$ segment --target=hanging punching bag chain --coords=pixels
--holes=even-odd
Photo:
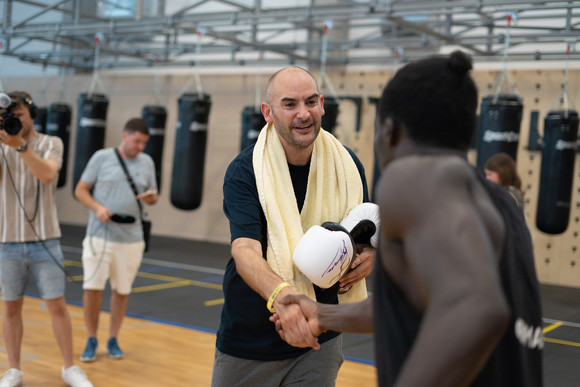
[[[512,79],[508,71],[508,56],[510,45],[510,34],[512,22],[517,19],[517,14],[514,12],[509,12],[506,16],[506,22],[507,26],[506,31],[504,46],[503,63],[503,69],[501,73],[497,76],[494,87],[494,98],[491,103],[497,103],[497,100],[502,92],[502,88],[507,80],[509,86],[511,90],[515,95],[519,96],[519,92],[515,83]]]

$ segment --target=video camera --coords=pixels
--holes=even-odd
[[[8,95],[4,93],[0,93],[0,115],[3,119],[0,123],[0,129],[4,130],[10,135],[15,135],[19,133],[22,127],[22,124],[19,118],[12,113],[11,111],[18,103],[17,99],[13,99]]]

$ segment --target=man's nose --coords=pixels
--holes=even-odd
[[[298,108],[298,114],[297,114],[300,119],[308,119],[310,115],[310,112],[308,108],[305,104],[300,104]]]

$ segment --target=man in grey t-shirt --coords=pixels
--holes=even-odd
[[[96,360],[98,323],[102,300],[102,293],[108,279],[112,290],[110,302],[111,317],[107,350],[109,357],[115,359],[122,359],[125,355],[118,345],[117,339],[127,307],[132,285],[142,260],[145,245],[141,220],[142,204],[154,205],[158,199],[154,163],[151,157],[143,152],[149,137],[149,131],[146,123],[141,118],[133,118],[126,122],[120,145],[116,148],[102,149],[94,153],[87,164],[75,189],[75,197],[90,210],[89,221],[83,244],[82,260],[84,273],[83,294],[84,316],[88,337],[86,346],[80,361],[91,362]],[[124,170],[121,160],[133,182],[133,188]]]

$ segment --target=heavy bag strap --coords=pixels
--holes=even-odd
[[[141,219],[143,219],[143,212],[142,205],[139,199],[137,199],[138,192],[135,184],[130,174],[129,173],[125,163],[124,162],[117,148],[114,148],[115,153],[117,157],[126,176],[127,180],[133,191],[135,195],[137,203],[139,208],[140,214]]]

